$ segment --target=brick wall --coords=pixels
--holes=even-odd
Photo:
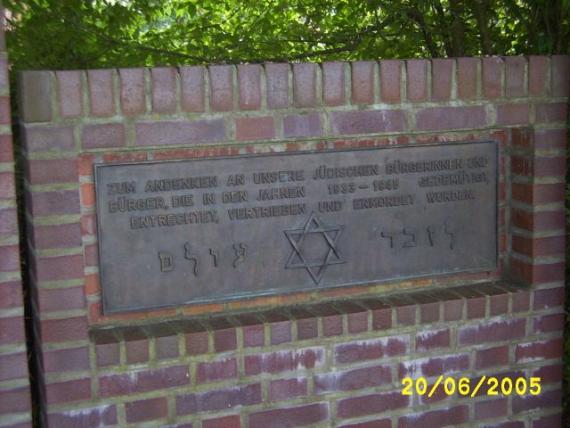
[[[570,57],[478,58],[314,64],[284,64],[45,72],[26,72],[20,76],[21,123],[27,167],[26,188],[32,284],[38,295],[37,316],[40,325],[45,409],[50,426],[163,425],[194,428],[293,426],[409,427],[472,424],[528,428],[561,426],[562,341],[564,286],[564,188],[567,103],[569,94]],[[212,156],[491,139],[500,142],[499,242],[501,263],[496,271],[429,278],[377,285],[107,316],[101,314],[94,204],[93,164],[141,160],[179,159]],[[482,375],[543,377],[543,393],[537,397],[408,397],[401,395],[401,377],[425,375],[433,383],[440,374],[478,378]]]
[[[8,69],[8,62],[4,37],[4,12],[0,1],[0,427],[20,427],[31,426],[31,407],[24,316],[24,305],[20,267],[19,237],[15,185],[15,172],[11,122]]]

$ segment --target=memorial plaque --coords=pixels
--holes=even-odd
[[[495,269],[497,264],[497,144],[493,142],[393,147],[355,150],[276,154],[190,160],[100,165],[95,166],[100,270],[105,313],[205,302],[219,302],[251,296],[278,294],[449,273]]]

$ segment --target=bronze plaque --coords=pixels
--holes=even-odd
[[[100,268],[105,313],[153,308],[200,302],[219,302],[251,296],[269,295],[456,272],[494,270],[497,264],[497,145],[494,141],[469,143],[378,148],[357,150],[277,154],[189,160],[99,165],[95,167]]]

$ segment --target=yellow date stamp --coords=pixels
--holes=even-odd
[[[402,384],[402,395],[411,396],[415,394],[421,396],[427,396],[429,399],[441,390],[446,396],[458,395],[466,397],[474,397],[480,394],[491,396],[496,396],[500,395],[505,396],[515,395],[522,396],[529,395],[536,396],[541,393],[541,377],[531,377],[528,379],[524,377],[510,378],[512,377],[505,377],[483,376],[478,379],[472,379],[465,377],[458,378],[440,375],[433,385],[429,385],[428,380],[424,377],[420,377],[416,379],[409,377],[404,377],[401,382]]]

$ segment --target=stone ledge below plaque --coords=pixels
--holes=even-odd
[[[497,316],[502,314],[528,311],[530,288],[504,280],[463,286],[425,291],[387,295],[382,297],[362,296],[350,299],[334,300],[319,303],[288,306],[282,308],[243,312],[238,312],[208,317],[203,316],[156,320],[134,325],[91,326],[90,331],[91,340],[97,345],[194,333],[211,332],[268,324],[272,326],[281,323],[296,323],[296,340],[301,340],[335,336],[440,322],[458,321]],[[270,344],[275,344],[273,328],[271,331]],[[318,319],[323,320],[320,329]]]

